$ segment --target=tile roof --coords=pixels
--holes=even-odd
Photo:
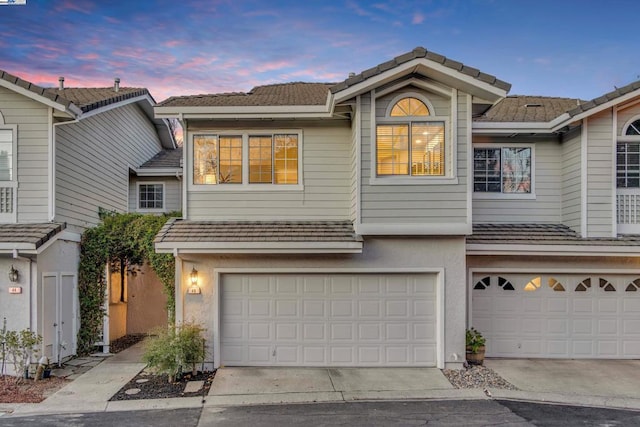
[[[580,104],[586,102],[578,99],[570,98],[513,95],[502,99],[483,114],[482,116],[476,117],[472,120],[479,122],[547,122],[552,120]]]
[[[417,47],[411,51],[396,57],[389,61],[380,64],[355,75],[336,85],[331,88],[331,92],[335,93],[373,77],[407,62],[420,58],[425,58],[472,77],[482,82],[487,83],[505,91],[510,90],[511,84],[498,79],[492,75],[484,73],[477,69],[463,64],[457,61],[452,60],[442,55],[429,51],[423,47]]]
[[[39,248],[43,244],[49,240],[58,233],[65,229],[66,225],[62,223],[37,223],[35,224],[0,224],[0,243],[6,243],[11,244],[20,243],[33,244],[35,249]]]
[[[579,234],[565,225],[561,224],[473,224],[473,235],[467,237],[467,244],[512,244],[535,245],[568,245],[601,246],[640,246],[640,235],[627,235],[614,238],[581,238]]]
[[[149,91],[145,88],[122,87],[116,92],[113,87],[91,88],[70,88],[61,89],[55,88],[49,88],[45,91],[53,96],[63,97],[79,107],[83,112],[87,112],[99,108],[140,96],[146,95],[150,96]]]
[[[50,92],[49,89],[42,87],[13,75],[5,71],[0,70],[0,78],[12,84],[14,84],[33,93],[37,95],[42,96],[50,100],[68,107],[72,102],[59,94],[54,92]]]
[[[148,169],[169,168],[173,169],[182,167],[182,159],[183,147],[177,147],[176,149],[170,150],[163,150],[158,153],[152,158],[140,166],[140,169]]]
[[[640,89],[640,79],[622,87],[618,88],[599,97],[593,99],[587,102],[582,103],[578,106],[567,112],[572,117],[573,117],[583,112],[585,112],[598,106],[622,96],[626,94],[634,91]]]
[[[241,92],[170,97],[157,105],[161,107],[174,106],[183,107],[225,107],[248,106],[282,106],[305,105],[326,105],[329,89],[334,83],[315,83],[293,82],[287,83],[259,86],[255,87],[248,93]]]
[[[360,242],[361,238],[356,234],[351,221],[198,221],[171,219],[163,227],[156,236],[154,243],[169,242]]]

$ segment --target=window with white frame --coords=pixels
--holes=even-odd
[[[198,185],[233,184],[252,184],[294,185],[299,183],[299,151],[300,133],[281,133],[253,132],[233,135],[199,134],[193,136],[193,184]]]
[[[616,180],[618,188],[640,188],[640,119],[632,121],[625,127],[623,141],[618,141],[616,153]]]
[[[160,210],[164,209],[164,184],[160,183],[138,183],[138,209],[143,210]]]
[[[13,181],[13,131],[8,129],[0,129],[0,181]]]
[[[412,96],[407,96],[397,101],[391,108],[386,118],[378,121],[376,128],[376,173],[378,177],[398,175],[411,176],[442,176],[446,175],[445,140],[445,122],[433,118],[431,110],[422,100]]]
[[[483,147],[474,149],[474,192],[479,193],[528,194],[532,193],[532,147]]]

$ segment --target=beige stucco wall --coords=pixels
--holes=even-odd
[[[134,276],[128,275],[128,298],[127,307],[126,330],[126,334],[140,334],[150,332],[153,328],[167,325],[168,318],[166,306],[167,298],[163,291],[163,286],[154,271],[147,265],[141,267],[141,270]]]
[[[207,330],[207,341],[210,354],[214,337],[214,318],[218,315],[214,285],[215,269],[231,269],[240,273],[247,269],[291,269],[320,268],[330,273],[336,269],[359,269],[359,273],[369,270],[401,272],[403,268],[444,268],[444,361],[447,367],[460,367],[464,357],[464,340],[466,307],[465,278],[465,254],[464,237],[444,237],[440,238],[367,238],[364,243],[363,254],[311,255],[225,255],[221,256],[207,255],[185,255],[181,257],[183,274],[181,294],[182,304],[177,310],[178,314],[183,309],[184,315],[178,321],[194,321],[202,324]],[[193,266],[199,271],[199,280],[202,291],[199,295],[187,295],[186,291],[190,284],[188,276]]]

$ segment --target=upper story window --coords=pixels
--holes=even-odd
[[[617,180],[617,188],[640,188],[640,118],[628,124],[624,132],[624,141],[618,141],[617,146],[616,154],[617,172],[616,170]]]
[[[532,192],[532,147],[483,147],[474,149],[474,192],[483,193],[528,194]]]
[[[0,129],[0,181],[13,181],[13,131],[6,129]]]
[[[138,183],[138,210],[164,210],[164,184],[160,183]]]
[[[244,186],[269,184],[278,185],[295,185],[299,184],[300,164],[300,133],[283,133],[249,132],[225,135],[221,134],[198,134],[193,136],[193,184],[198,185],[231,184],[238,184]]]
[[[402,175],[409,176],[442,176],[446,175],[445,150],[445,121],[434,120],[428,106],[421,100],[415,97],[408,96],[399,100],[393,105],[387,118],[379,121],[376,127],[376,176]]]

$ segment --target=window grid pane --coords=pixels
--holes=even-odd
[[[474,149],[474,191],[479,192],[501,192],[501,173],[500,169],[501,161],[501,149]]]
[[[274,183],[279,184],[298,184],[298,139],[297,135],[274,135],[274,155]]]
[[[266,183],[271,184],[273,181],[272,136],[249,136],[249,183]]]
[[[617,143],[617,188],[636,188],[640,187],[640,142],[631,142],[627,143]]]
[[[218,160],[217,155],[218,137],[215,135],[196,135],[194,138],[194,149],[193,184],[216,184],[217,180]]]
[[[412,133],[411,138],[412,143],[411,146],[411,175],[441,176],[445,174],[444,135],[444,124],[440,122],[435,122],[415,123],[411,124]]]
[[[626,131],[626,135],[630,135],[635,136],[640,135],[640,119],[639,119],[630,124]]]
[[[401,125],[381,125],[377,126],[377,175],[408,175],[409,171],[409,127],[406,123]]]
[[[229,183],[233,184],[238,183],[242,183],[242,136],[219,136],[219,183],[224,184]]]
[[[163,184],[139,184],[139,209],[163,209]]]

